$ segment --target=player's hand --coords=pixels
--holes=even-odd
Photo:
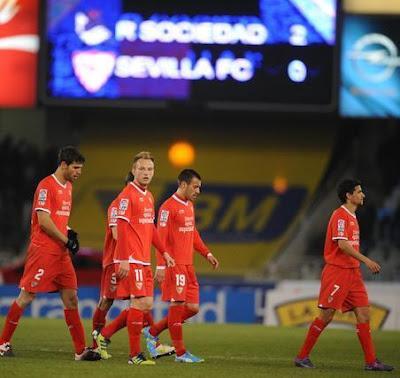
[[[124,260],[120,262],[119,269],[117,274],[119,279],[123,279],[127,277],[129,272],[129,262],[128,260]]]
[[[170,256],[168,252],[166,252],[163,254],[164,260],[165,258],[166,266],[169,267],[174,267],[175,265],[175,260]]]
[[[376,262],[368,258],[367,259],[365,262],[365,264],[368,268],[373,274],[377,274],[379,273],[381,269],[380,265]]]
[[[217,259],[210,253],[207,255],[207,259],[213,267],[214,270],[218,269],[219,265],[219,263]]]
[[[155,272],[154,278],[158,285],[161,287],[161,285],[165,278],[165,273],[166,269],[159,269],[157,268]]]
[[[68,240],[67,241],[65,245],[70,252],[74,255],[78,253],[80,247],[78,237],[78,233],[77,233],[71,229],[69,229],[67,233]]]

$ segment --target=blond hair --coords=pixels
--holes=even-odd
[[[150,160],[154,163],[154,158],[151,153],[146,151],[143,151],[134,156],[133,163],[133,167],[135,167],[137,161],[141,159]]]

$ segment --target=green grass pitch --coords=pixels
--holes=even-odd
[[[111,360],[95,362],[73,362],[72,345],[67,328],[63,320],[38,319],[22,318],[13,340],[13,346],[16,358],[0,358],[0,378],[19,377],[97,377],[197,377],[206,378],[243,377],[248,378],[269,376],[274,377],[362,377],[381,376],[400,377],[400,332],[379,331],[373,333],[378,355],[384,362],[397,365],[397,370],[389,373],[364,372],[362,352],[355,331],[348,330],[327,329],[321,337],[311,358],[317,368],[313,370],[294,368],[293,359],[305,335],[305,329],[264,327],[260,325],[245,325],[185,324],[184,335],[187,347],[191,352],[204,358],[207,362],[198,365],[178,364],[174,362],[174,357],[167,357],[157,360],[156,366],[132,366],[127,364],[128,342],[126,330],[122,330],[114,337],[110,346],[110,352],[113,356]],[[90,335],[90,322],[85,320],[86,334]],[[161,339],[168,342],[168,331]],[[4,318],[0,318],[0,328],[4,323]]]

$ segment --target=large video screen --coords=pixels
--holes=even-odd
[[[347,15],[344,17],[341,65],[340,111],[342,116],[351,117],[372,117],[376,118],[395,117],[400,117],[400,57],[399,53],[400,47],[400,16],[366,15]]]
[[[46,0],[44,40],[45,46],[45,75],[44,101],[48,103],[69,100],[78,103],[83,100],[87,103],[93,100],[107,100],[106,104],[124,101],[134,106],[136,100],[186,101],[196,103],[206,103],[212,106],[258,107],[281,106],[286,109],[307,107],[330,108],[334,100],[334,73],[338,0],[253,0],[243,1],[179,0],[147,1],[127,0]]]

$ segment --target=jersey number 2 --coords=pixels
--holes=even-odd
[[[39,268],[38,271],[38,272],[34,277],[35,280],[39,281],[43,275],[44,273],[44,269]]]

